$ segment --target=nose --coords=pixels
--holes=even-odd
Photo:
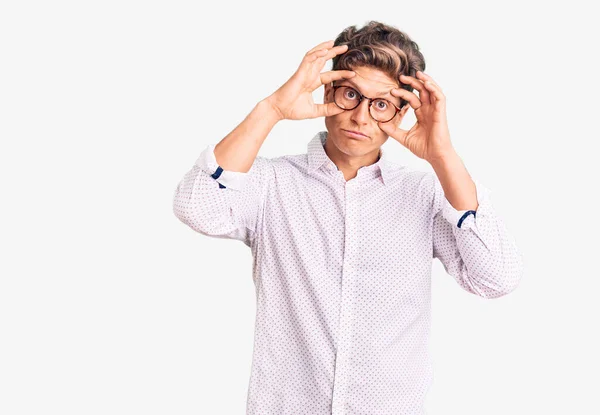
[[[351,118],[358,124],[365,124],[369,121],[370,117],[369,110],[369,102],[367,99],[363,99],[357,107],[352,110],[352,114]]]

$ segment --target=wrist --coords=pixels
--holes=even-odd
[[[453,147],[434,158],[431,158],[427,160],[432,166],[434,168],[441,167],[454,162],[460,158],[458,154]]]
[[[285,119],[284,115],[283,114],[275,104],[272,95],[260,101],[260,104],[265,107],[265,110],[269,112],[271,116],[271,118],[275,119],[277,121],[281,121]]]

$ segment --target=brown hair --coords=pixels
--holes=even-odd
[[[399,78],[400,74],[416,77],[416,71],[425,71],[425,60],[417,45],[407,34],[392,26],[372,20],[359,29],[355,26],[349,26],[340,33],[335,40],[334,46],[347,44],[348,48],[345,53],[335,56],[332,60],[332,70],[349,70],[361,66],[371,67],[382,71],[398,82],[401,88],[411,92],[415,89],[409,85],[400,82]],[[409,102],[401,99],[400,108]]]

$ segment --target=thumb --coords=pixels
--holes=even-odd
[[[382,131],[383,131],[389,136],[400,142],[400,143],[404,145],[408,131],[400,128],[393,123],[387,122],[389,123],[384,123],[378,122],[378,125]]]
[[[329,102],[331,103],[321,104],[316,104],[317,108],[317,117],[319,117],[326,116],[324,117],[336,115],[341,113],[345,111],[344,110],[338,107],[334,102]]]

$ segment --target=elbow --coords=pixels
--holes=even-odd
[[[175,215],[182,223],[186,225],[193,230],[201,234],[206,235],[211,235],[210,224],[205,221],[201,220],[200,221],[201,217],[188,210],[183,210],[178,208],[174,206],[173,211]]]
[[[231,226],[229,220],[218,213],[220,212],[208,212],[197,209],[187,209],[175,203],[173,206],[173,213],[181,222],[196,232],[206,236],[214,236],[218,237],[230,231]]]
[[[181,222],[187,225],[189,225],[190,221],[189,223],[188,217],[184,212],[174,207],[173,210],[173,212],[176,218]]]
[[[173,205],[173,212],[176,217],[184,224],[188,226],[194,230],[201,233],[205,232],[204,225],[203,221],[199,220],[202,216],[190,209],[185,207],[186,205],[178,203],[175,201]]]
[[[505,267],[506,271],[505,273],[506,277],[502,280],[505,281],[501,297],[512,292],[518,287],[523,277],[525,269],[523,257],[520,253],[516,253],[516,260],[508,263],[509,264]]]
[[[491,299],[499,298],[511,293],[516,290],[520,283],[524,274],[524,270],[522,266],[520,266],[491,279],[496,283],[491,286],[487,286],[485,290],[479,290],[478,294],[484,298]]]
[[[183,223],[194,229],[200,228],[201,221],[198,220],[202,215],[199,214],[197,205],[190,203],[189,197],[184,198],[182,193],[180,193],[178,187],[173,198],[172,209],[173,214]]]
[[[524,265],[524,260],[523,256],[515,245],[509,254],[503,256],[500,262],[501,266],[494,269],[502,271],[493,280],[498,282],[498,288],[495,293],[495,295],[489,298],[500,298],[516,290],[520,283],[523,277],[525,268]]]
[[[492,295],[487,298],[493,299],[502,297],[507,295],[513,292],[518,287],[519,283],[517,282],[510,285],[506,285],[504,286],[500,289],[494,292],[493,295]]]
[[[179,191],[179,185],[173,197],[172,206],[172,211],[175,216],[182,222],[187,223],[188,213],[188,209],[186,209],[187,204],[181,199]]]

